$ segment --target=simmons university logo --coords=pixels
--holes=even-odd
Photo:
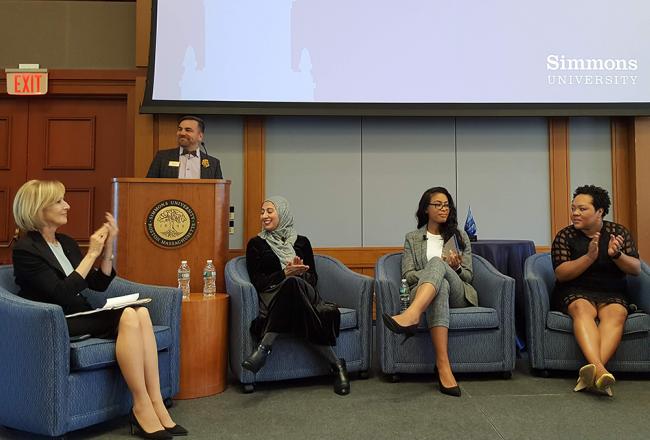
[[[196,231],[197,225],[195,213],[191,207],[184,202],[179,200],[169,199],[160,202],[153,207],[147,216],[145,226],[148,237],[157,245],[166,248],[175,248],[180,247],[188,243],[192,238]]]
[[[547,79],[547,84],[555,86],[584,87],[582,86],[597,87],[602,86],[606,87],[613,86],[629,87],[637,85],[638,79],[639,61],[635,58],[571,58],[564,55],[551,54],[546,57]]]

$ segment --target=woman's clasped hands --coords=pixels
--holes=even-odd
[[[293,276],[300,276],[309,270],[309,266],[304,264],[302,259],[296,255],[292,261],[288,262],[284,269],[285,277]]]
[[[99,257],[101,254],[106,244],[112,244],[116,238],[119,231],[115,219],[108,211],[105,215],[106,222],[90,236],[89,241],[88,253],[95,258]]]
[[[460,266],[462,262],[461,256],[455,251],[453,250],[448,250],[450,251],[443,252],[442,257],[443,261],[445,261],[452,269],[457,270]]]

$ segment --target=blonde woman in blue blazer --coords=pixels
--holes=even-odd
[[[434,187],[425,191],[420,200],[417,212],[418,229],[406,234],[402,262],[402,278],[406,279],[410,289],[411,303],[407,310],[400,314],[392,317],[384,313],[382,317],[388,329],[396,333],[405,335],[405,340],[414,335],[422,313],[426,314],[427,323],[435,351],[440,391],[445,394],[459,397],[461,393],[450,366],[447,347],[448,343],[449,309],[479,305],[477,293],[471,284],[473,276],[470,241],[466,233],[458,229],[456,208],[450,193],[444,187]]]

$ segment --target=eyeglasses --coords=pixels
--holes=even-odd
[[[429,205],[434,207],[435,209],[439,210],[446,209],[450,209],[450,207],[449,203],[433,202],[435,203],[429,203]]]

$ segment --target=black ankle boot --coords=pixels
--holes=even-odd
[[[256,374],[264,365],[268,356],[271,352],[271,347],[260,344],[257,348],[247,359],[242,362],[242,367]]]
[[[336,394],[341,395],[348,395],[350,392],[350,386],[346,363],[344,359],[340,359],[335,363],[330,365],[335,376],[334,381],[333,387]]]

